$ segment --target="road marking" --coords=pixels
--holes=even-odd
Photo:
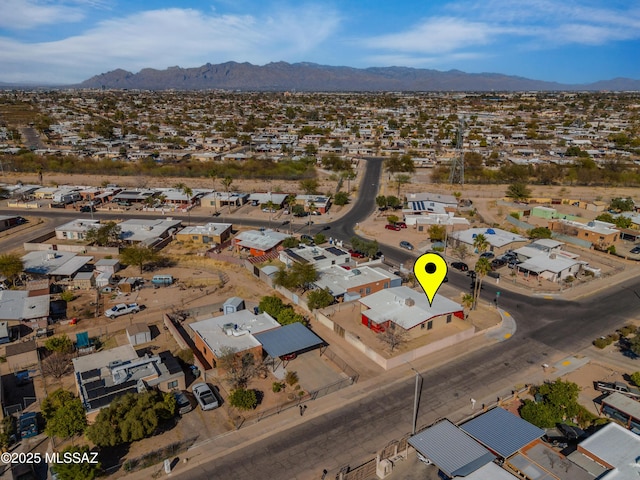
[[[548,300],[552,300],[555,298],[551,296],[545,296],[543,298]]]
[[[505,334],[503,338],[506,339],[507,339],[511,338],[512,334],[510,333],[506,333],[508,334]]]
[[[563,361],[561,365],[563,366],[567,366],[571,364],[571,361],[567,360]]]
[[[504,312],[504,315],[508,317],[512,316],[507,312]]]

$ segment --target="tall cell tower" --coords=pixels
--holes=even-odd
[[[460,117],[457,133],[456,156],[452,159],[449,180],[449,184],[457,184],[464,185],[464,153],[463,149],[464,127],[464,120]]]

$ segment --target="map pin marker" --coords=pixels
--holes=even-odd
[[[435,253],[427,253],[420,256],[414,263],[414,274],[425,293],[431,306],[436,293],[442,284],[447,274],[448,268],[445,260],[439,255]]]

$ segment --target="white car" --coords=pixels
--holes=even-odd
[[[211,410],[216,408],[219,406],[219,402],[213,391],[211,389],[206,383],[202,382],[194,385],[192,389],[194,395],[198,403],[203,410]]]
[[[105,312],[105,315],[109,318],[115,318],[119,316],[128,314],[132,313],[136,313],[140,311],[140,306],[136,303],[127,304],[121,303],[123,304],[118,304],[113,307]]]

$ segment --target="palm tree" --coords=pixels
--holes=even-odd
[[[213,188],[215,192],[215,183],[218,176],[218,172],[214,167],[208,174],[208,175],[212,180]],[[214,210],[216,214],[217,212],[217,202],[214,202]]]
[[[296,196],[294,195],[288,195],[285,200],[290,216],[290,224],[289,222],[290,230],[290,235],[294,234],[293,233],[293,221],[295,217],[293,214],[293,206],[296,205]]]
[[[312,201],[311,200],[308,204],[308,210],[311,216],[317,209],[314,202]],[[308,225],[308,233],[310,236],[310,229],[312,222],[313,221],[309,220]]]
[[[229,209],[229,213],[231,213],[231,204],[229,198],[229,189],[233,182],[233,178],[228,175],[223,178],[222,183],[222,184],[225,188],[225,189],[227,196],[227,200]]]
[[[473,309],[476,309],[478,300],[480,293],[483,278],[491,271],[491,267],[490,263],[488,259],[483,257],[476,262],[475,269],[476,274],[474,288],[474,300]]]
[[[474,239],[473,241],[473,245],[476,251],[476,252],[481,253],[480,254],[485,252],[488,248],[489,244],[486,238],[483,234],[477,234]]]
[[[175,185],[174,184],[174,188],[182,192],[187,198],[188,225],[189,224],[190,226],[190,212],[191,200],[193,196],[193,191],[190,187],[183,183],[179,183]]]
[[[276,204],[271,200],[269,200],[265,205],[266,205],[266,207],[269,211],[269,227],[271,230],[272,214],[276,207]]]
[[[471,310],[474,304],[475,299],[473,294],[467,294],[469,293],[462,295],[462,300],[461,302],[464,308],[466,308],[469,310]]]

